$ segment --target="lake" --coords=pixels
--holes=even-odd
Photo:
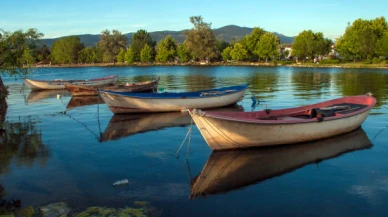
[[[360,130],[342,136],[306,144],[244,151],[212,152],[194,125],[189,139],[183,142],[191,125],[191,118],[185,113],[115,115],[97,98],[72,98],[67,91],[52,91],[32,92],[24,86],[22,80],[2,76],[4,83],[9,86],[8,108],[3,127],[7,132],[0,134],[0,206],[0,214],[8,212],[15,207],[19,210],[61,202],[72,216],[85,210],[96,213],[108,210],[117,213],[143,212],[148,216],[224,216],[386,216],[388,196],[388,70],[378,69],[355,69],[231,66],[200,67],[180,66],[153,66],[147,67],[40,68],[33,71],[30,79],[87,79],[118,74],[121,82],[145,81],[159,75],[160,79],[159,89],[166,91],[192,91],[245,83],[249,83],[250,87],[243,100],[235,105],[221,109],[252,111],[300,106],[344,96],[359,95],[371,92],[378,101]],[[212,179],[201,186],[201,193],[197,194],[197,181],[208,176]],[[252,109],[252,95],[260,100],[260,104]],[[122,180],[129,182],[113,187],[115,182]]]

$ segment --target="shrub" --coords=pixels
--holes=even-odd
[[[340,62],[340,60],[338,59],[324,59],[326,60],[322,60],[318,63],[321,64],[339,64]]]

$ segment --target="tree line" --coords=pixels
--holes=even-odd
[[[50,62],[54,64],[101,63],[122,63],[131,64],[139,62],[146,63],[163,63],[197,61],[233,61],[266,62],[290,56],[302,61],[325,57],[345,61],[371,61],[375,59],[383,59],[388,56],[388,26],[384,17],[380,17],[370,20],[357,19],[351,24],[349,23],[343,35],[334,41],[324,37],[323,33],[310,30],[303,31],[294,38],[291,54],[281,52],[281,44],[279,38],[272,33],[258,27],[253,28],[251,33],[240,39],[234,39],[229,42],[218,40],[211,28],[211,23],[204,22],[202,16],[191,16],[190,21],[193,25],[192,29],[185,31],[185,41],[178,44],[170,34],[156,43],[146,30],[140,29],[132,35],[132,41],[129,45],[127,37],[117,30],[104,30],[96,46],[90,47],[85,47],[78,36],[70,36],[61,38],[55,41],[50,49],[44,44],[39,46],[37,40],[44,35],[33,28],[25,32],[21,31],[11,32],[0,31],[0,70],[19,63],[24,65],[36,62]]]

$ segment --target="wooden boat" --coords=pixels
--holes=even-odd
[[[203,109],[221,107],[232,104],[241,100],[245,94],[248,84],[242,84],[244,85],[233,86],[194,92],[171,93],[167,92],[161,93],[122,93],[104,90],[99,91],[101,96],[112,112],[116,114],[125,113],[134,113],[157,112],[164,112],[179,111],[191,108],[201,108]]]
[[[70,100],[67,105],[66,109],[72,109],[78,107],[91,105],[100,104],[104,104],[104,101],[100,98],[97,96],[72,96]]]
[[[364,131],[360,127],[357,130],[341,135],[322,140],[301,144],[263,148],[231,150],[227,151],[213,152],[208,159],[200,174],[191,180],[191,193],[190,198],[194,198],[198,196],[203,196],[222,193],[238,189],[278,176],[282,175],[309,164],[313,164],[345,154],[353,151],[371,148],[372,146],[371,142]]]
[[[41,80],[23,79],[25,84],[32,90],[46,90],[61,89],[65,89],[65,84],[69,84],[84,85],[96,87],[105,86],[109,84],[114,83],[117,79],[117,75],[113,75],[115,76],[110,76],[99,78],[90,79],[78,80],[64,80],[60,79],[52,80]]]
[[[73,96],[94,96],[98,95],[98,89],[109,90],[107,91],[124,92],[149,92],[151,91],[156,92],[158,84],[160,78],[158,78],[153,80],[128,84],[123,85],[121,84],[114,84],[97,87],[89,85],[73,84],[66,84],[65,87]]]
[[[187,126],[191,124],[191,119],[190,115],[186,112],[166,112],[164,113],[148,113],[126,114],[114,115],[109,122],[108,126],[103,133],[100,140],[101,142],[120,139],[129,136],[136,134],[141,133],[158,130],[171,127],[176,127]],[[213,109],[219,111],[243,111],[243,107],[236,104],[234,104],[229,106]]]
[[[294,108],[274,110],[267,109],[262,111],[250,112],[207,112],[196,109],[189,111],[192,117],[202,135],[211,149],[217,150],[254,147],[286,144],[310,141],[329,137],[349,132],[359,127],[366,118],[376,102],[374,97],[367,95],[354,96],[344,97],[320,103]]]
[[[60,89],[62,90],[39,90],[41,91],[34,90],[30,92],[26,98],[26,102],[29,103],[34,103],[38,102],[42,100],[53,98],[62,97],[70,97],[71,95],[68,91],[64,90]]]

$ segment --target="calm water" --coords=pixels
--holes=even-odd
[[[276,68],[241,67],[108,67],[37,69],[30,75],[34,79],[58,79],[90,78],[118,74],[122,82],[147,80],[158,75],[161,79],[159,87],[169,91],[190,91],[243,83],[250,83],[250,89],[243,100],[233,107],[223,109],[251,111],[252,94],[262,101],[255,110],[283,108],[297,106],[344,96],[363,94],[371,91],[379,102],[362,125],[362,129],[350,135],[304,145],[256,150],[212,153],[194,125],[190,143],[186,143],[179,149],[190,127],[190,118],[183,113],[114,116],[105,104],[98,104],[98,98],[73,98],[65,91],[30,92],[29,88],[23,88],[22,81],[3,77],[4,82],[9,86],[10,94],[8,101],[9,106],[3,127],[8,131],[1,136],[0,155],[0,200],[20,200],[22,207],[31,206],[35,207],[57,202],[66,202],[75,214],[92,206],[98,206],[118,208],[131,207],[137,201],[146,201],[156,209],[155,213],[164,216],[359,216],[387,216],[388,184],[388,71],[376,69],[320,69],[280,67]],[[116,180],[128,179],[129,184],[116,187],[111,186]],[[204,179],[206,183],[198,188],[198,182]],[[200,191],[207,194],[196,195]]]

